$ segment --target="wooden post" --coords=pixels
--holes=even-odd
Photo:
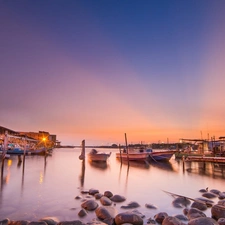
[[[82,148],[81,155],[79,157],[80,160],[84,160],[85,158],[85,140],[83,140],[82,143]]]
[[[121,165],[122,163],[122,153],[121,150],[122,152],[121,148],[120,143],[119,146],[120,157]]]
[[[125,132],[125,137],[126,149],[127,155],[128,165],[129,167],[129,152],[127,144],[127,137]]]

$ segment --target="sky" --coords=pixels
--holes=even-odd
[[[156,0],[141,1],[127,0],[120,1],[92,0],[23,0],[19,1],[7,0],[0,0],[0,105],[0,125],[16,131],[34,132],[45,131],[57,135],[57,139],[64,145],[79,145],[84,138],[88,145],[98,145],[125,144],[125,132],[129,143],[177,142],[182,138],[206,138],[225,136],[225,62],[225,1],[221,0]]]

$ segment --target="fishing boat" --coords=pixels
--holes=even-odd
[[[149,160],[156,161],[169,161],[172,157],[177,151],[178,150],[157,150],[147,149],[146,152],[148,152],[149,156]]]
[[[125,150],[124,148],[123,152],[116,153],[116,158],[119,158],[123,160],[136,161],[146,161],[148,159],[149,155],[149,153],[148,152],[144,152],[140,151],[137,149],[131,149]]]
[[[97,162],[106,162],[109,157],[110,157],[111,153],[110,151],[110,153],[100,152],[95,149],[93,149],[88,153],[88,157],[90,161]]]

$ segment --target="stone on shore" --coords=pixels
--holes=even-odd
[[[110,191],[106,191],[104,192],[104,196],[105,196],[109,198],[111,198],[113,195],[114,194]]]
[[[73,221],[63,221],[58,223],[58,225],[86,225],[84,223],[79,220],[75,220]]]
[[[219,225],[225,225],[225,218],[219,218],[221,219],[217,219],[219,220],[217,221]]]
[[[195,201],[194,201],[191,206],[191,208],[196,208],[202,211],[204,211],[208,208],[206,204]]]
[[[186,209],[184,210],[184,214],[186,215],[189,220],[190,220],[201,217],[206,217],[206,216],[203,212],[196,208],[189,208],[191,209]]]
[[[8,225],[10,221],[7,217],[6,219],[2,220],[0,220],[0,224],[3,225]]]
[[[42,218],[38,221],[43,221],[47,223],[49,225],[55,225],[59,223],[60,221],[59,222],[58,218],[54,217],[46,217]]]
[[[152,204],[147,204],[146,202],[145,206],[146,208],[153,209],[157,209],[157,207],[156,206]]]
[[[96,201],[92,200],[87,200],[81,204],[81,207],[89,211],[93,211],[94,210],[98,207],[98,203]]]
[[[215,205],[211,208],[212,219],[213,218],[217,220],[221,218],[225,218],[225,206],[220,204],[217,204]]]
[[[48,224],[44,221],[33,221],[31,222],[27,223],[30,225],[46,225]]]
[[[116,212],[115,208],[111,207],[107,207],[102,206],[98,207],[95,211],[95,213],[98,219],[102,220],[103,222],[108,224],[111,225],[114,223],[114,218],[116,214]]]
[[[135,225],[143,225],[143,220],[140,216],[135,213],[129,212],[125,212],[121,213],[118,213],[120,214],[116,215],[115,219],[115,223],[116,225],[120,225],[126,223],[132,224]]]
[[[113,195],[110,199],[114,202],[122,202],[126,200],[126,198],[120,195]]]
[[[101,198],[103,195],[99,193],[96,193],[94,196],[96,200]]]
[[[125,206],[121,206],[121,208],[125,209],[129,209],[141,207],[140,206],[137,202],[131,202],[129,203]]]
[[[92,195],[96,195],[94,194],[99,193],[99,190],[91,188],[90,190],[89,188],[89,194]]]
[[[100,199],[101,204],[105,206],[110,206],[112,203],[112,201],[107,197],[103,195]]]
[[[207,198],[210,199],[218,197],[217,195],[211,192],[205,192],[207,193],[203,193],[202,196]]]
[[[156,222],[161,224],[166,217],[168,217],[168,214],[165,212],[161,212],[157,214],[154,216],[154,218]]]
[[[87,211],[85,209],[81,209],[78,213],[79,218],[80,217],[83,217],[87,215]]]
[[[172,205],[173,203],[173,206],[177,208],[181,208],[186,207],[191,204],[191,201],[185,197],[177,197],[174,201],[173,199]]]
[[[189,221],[188,224],[189,225],[219,225],[217,221],[211,218],[207,217],[199,217],[201,218],[196,218]]]
[[[17,221],[11,220],[12,221],[9,220],[8,224],[11,225],[27,225],[31,222],[30,221],[22,220]],[[2,224],[1,221],[0,224]]]
[[[162,225],[184,225],[184,223],[177,218],[172,216],[169,216],[165,217],[165,218],[162,223]]]

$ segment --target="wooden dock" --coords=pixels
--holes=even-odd
[[[187,156],[185,159],[185,161],[189,161],[202,162],[210,162],[221,163],[225,163],[225,157],[217,157],[201,156]]]

